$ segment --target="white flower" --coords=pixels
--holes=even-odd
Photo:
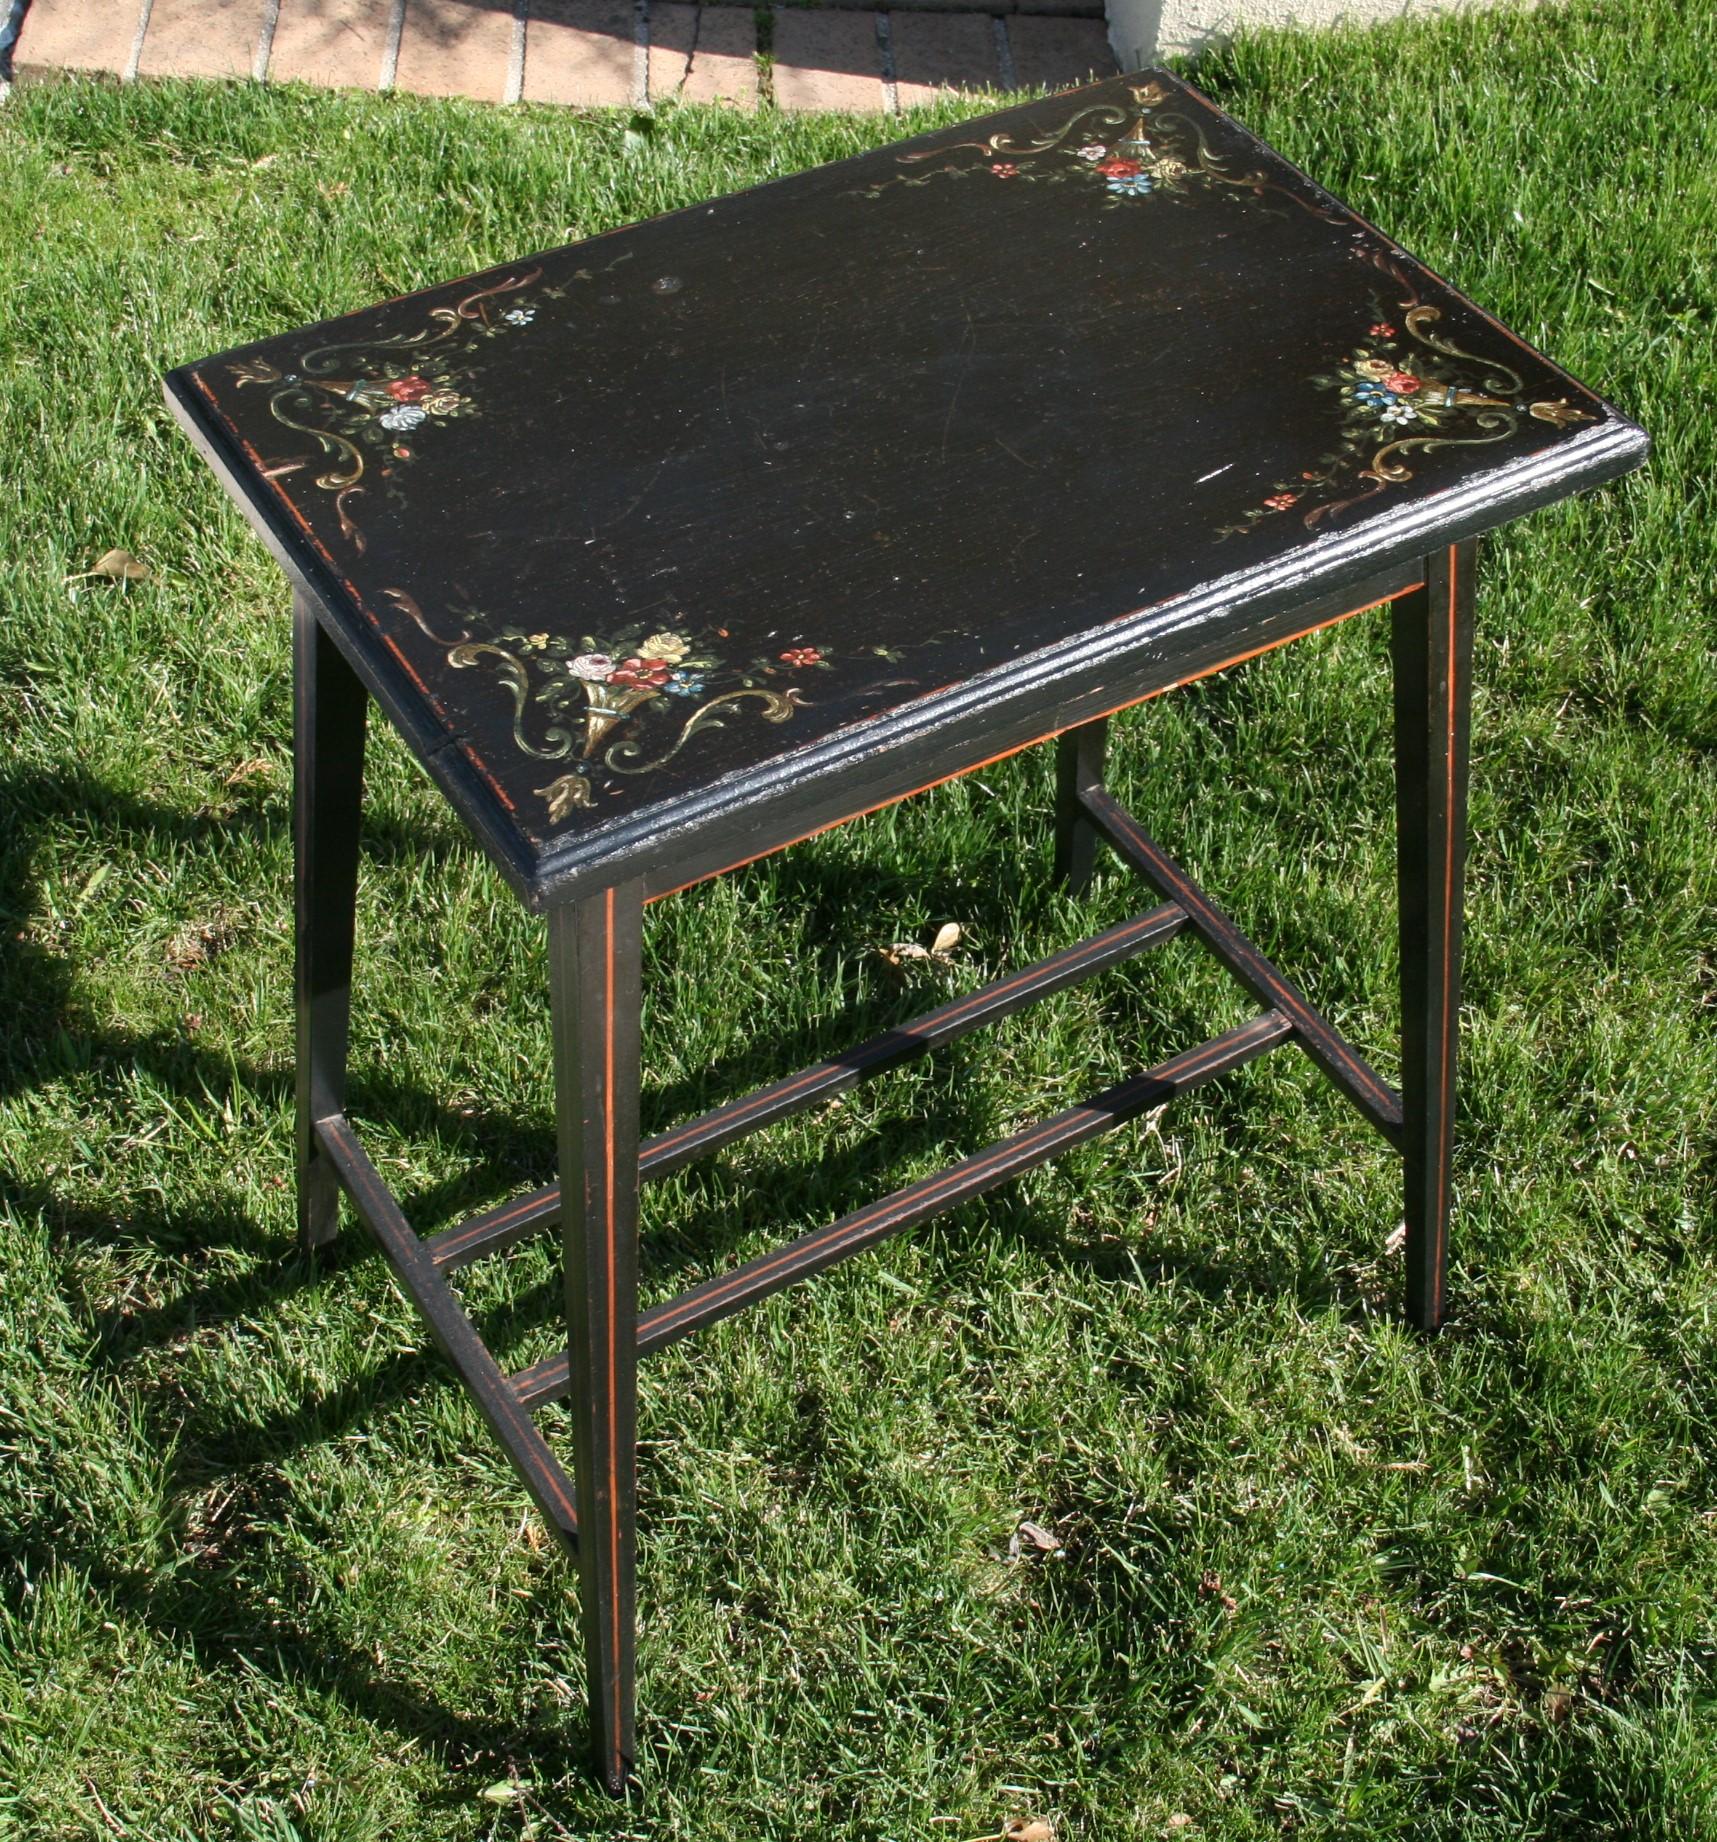
[[[507,323],[517,326],[529,325],[535,317],[535,309],[520,307],[513,307],[502,316]]]
[[[414,429],[426,420],[425,410],[413,404],[397,404],[380,415],[379,420],[382,426],[395,432],[404,432]]]
[[[1103,145],[1094,143],[1085,145],[1077,150],[1077,157],[1094,163],[1104,158],[1108,151]]]
[[[614,670],[614,661],[611,656],[599,653],[587,653],[573,658],[566,667],[573,676],[590,681],[602,681],[607,679]]]

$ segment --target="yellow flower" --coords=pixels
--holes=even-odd
[[[653,635],[644,640],[639,648],[640,656],[677,665],[690,651],[690,643],[684,637],[673,633],[664,632]]]
[[[425,399],[422,406],[426,412],[433,415],[444,416],[456,412],[462,405],[464,400],[459,394],[449,390],[442,390],[432,394]]]

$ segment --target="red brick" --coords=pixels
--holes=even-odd
[[[128,67],[141,15],[141,0],[34,0],[25,15],[15,51],[15,61],[20,71],[59,69],[122,72]]]
[[[634,10],[627,0],[532,0],[527,26],[522,99],[588,106],[627,104],[632,101],[636,37]]]
[[[877,42],[875,13],[864,11],[777,8],[774,12],[773,80],[776,104],[788,110],[835,110],[876,113],[884,107],[880,55]]]
[[[505,98],[511,62],[514,21],[512,9],[460,0],[407,0],[395,79],[398,88],[420,94],[465,97],[498,102]]]
[[[979,90],[999,87],[995,43],[995,31],[990,15],[979,13],[895,12],[890,17],[897,96],[901,108],[929,103],[948,90]]]
[[[260,39],[263,11],[261,0],[153,0],[138,71],[144,77],[250,77]]]
[[[910,0],[903,10],[914,12],[938,12],[973,13],[976,0]],[[987,14],[1009,13],[1013,8],[1014,0],[982,0],[983,7]],[[891,25],[897,15],[891,12]]]
[[[751,10],[732,6],[694,6],[674,0],[653,0],[649,17],[649,96],[652,101],[672,98],[694,102],[729,101],[749,109],[756,105],[758,89],[755,20]]]
[[[1016,80],[1021,88],[1057,90],[1115,74],[1117,65],[1101,20],[1013,15],[1006,22]]]
[[[377,89],[386,49],[391,0],[281,0],[267,73],[270,81],[298,81],[330,88]]]

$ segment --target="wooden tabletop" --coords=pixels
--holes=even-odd
[[[1060,95],[219,355],[171,373],[168,398],[425,762],[529,900],[554,899],[642,869],[661,887],[875,802],[958,759],[1111,689],[1116,700],[1172,679],[1177,661],[1262,607],[1316,596],[1638,464],[1640,432],[1186,86],[1153,71]]]

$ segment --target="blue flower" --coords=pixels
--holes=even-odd
[[[1154,189],[1156,181],[1152,176],[1143,173],[1110,175],[1106,181],[1108,189],[1112,194],[1141,196],[1149,193]]]
[[[669,674],[665,687],[669,694],[681,696],[696,696],[704,693],[705,681],[699,676],[677,670]]]

